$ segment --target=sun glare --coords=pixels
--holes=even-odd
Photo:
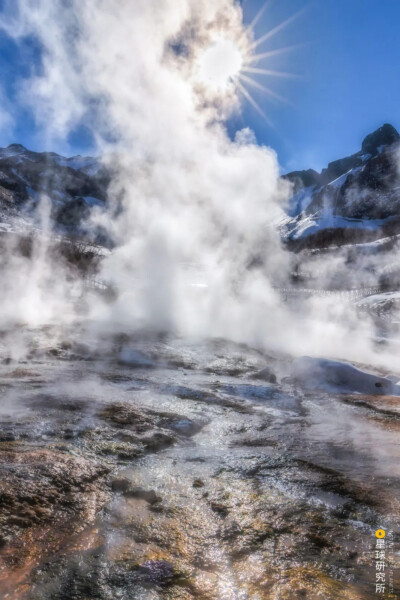
[[[267,1],[253,20],[239,36],[234,32],[222,32],[197,56],[196,67],[196,80],[212,93],[222,97],[234,91],[242,95],[263,118],[271,125],[263,107],[261,107],[252,94],[251,89],[263,93],[267,100],[289,103],[287,100],[258,80],[262,78],[292,78],[297,79],[298,75],[260,66],[260,62],[267,62],[274,57],[295,50],[304,44],[300,44],[261,51],[258,49],[271,40],[304,13],[307,8],[303,8],[283,22],[269,30],[257,39],[254,39],[254,28],[268,7]]]
[[[244,57],[239,47],[234,41],[221,37],[203,51],[198,60],[199,75],[201,82],[217,91],[224,91],[239,78],[240,72],[244,63]]]

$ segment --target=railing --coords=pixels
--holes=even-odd
[[[285,298],[292,298],[304,296],[331,297],[339,297],[352,300],[370,296],[376,294],[382,293],[382,288],[378,286],[373,287],[359,288],[352,289],[338,290],[315,289],[305,288],[274,288]]]

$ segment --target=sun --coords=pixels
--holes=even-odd
[[[261,93],[270,101],[290,104],[287,100],[272,89],[259,81],[260,78],[291,78],[298,79],[299,75],[260,66],[260,62],[268,61],[274,57],[302,47],[304,43],[290,46],[274,48],[264,51],[258,51],[261,47],[272,39],[305,12],[306,8],[303,8],[258,38],[254,38],[254,27],[268,7],[268,1],[261,8],[251,23],[241,31],[225,29],[214,33],[214,37],[208,40],[208,45],[200,49],[195,55],[195,67],[194,74],[196,84],[200,83],[207,97],[222,99],[227,98],[232,98],[232,93],[242,95],[268,124],[272,125],[264,110],[255,99],[251,90],[255,93]]]
[[[198,76],[201,83],[215,91],[225,91],[231,86],[236,84],[238,80],[245,61],[244,53],[234,41],[223,36],[218,38],[202,52],[198,58]]]

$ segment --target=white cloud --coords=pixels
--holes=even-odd
[[[3,89],[2,90],[0,86],[0,135],[8,139],[11,134],[15,124],[15,122],[10,104]]]

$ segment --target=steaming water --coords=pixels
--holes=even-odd
[[[45,145],[60,144],[82,125],[90,129],[104,162],[113,171],[106,212],[94,206],[89,224],[102,227],[116,247],[103,259],[98,276],[119,291],[114,303],[89,302],[88,311],[98,333],[139,329],[168,331],[187,336],[221,337],[294,354],[327,355],[370,363],[375,362],[374,321],[334,295],[320,302],[314,298],[292,310],[278,291],[289,287],[294,259],[281,245],[278,228],[291,192],[290,185],[279,177],[280,169],[274,150],[257,144],[253,133],[246,128],[231,140],[225,126],[228,117],[240,111],[239,91],[233,86],[222,92],[205,85],[198,72],[199,58],[221,38],[239,48],[252,46],[252,30],[244,26],[241,5],[231,0],[185,0],[177,4],[174,0],[120,0],[116,14],[106,0],[70,1],[27,0],[7,4],[0,24],[18,43],[27,36],[34,38],[42,50],[40,69],[20,84],[19,99],[36,115]],[[52,256],[47,243],[38,241],[32,261],[17,257],[11,244],[2,276],[5,290],[0,324],[23,323],[36,326],[57,322],[64,326],[75,319],[73,296],[82,292],[82,285]],[[312,259],[315,289],[332,289],[338,264],[344,268],[343,278],[354,288],[375,286],[369,265],[361,258],[354,269],[347,266],[345,255],[330,253]],[[50,205],[54,199],[41,199],[40,208],[44,231],[51,232]],[[394,368],[393,354],[389,350],[379,361]],[[193,289],[193,270],[199,270],[200,283]]]
[[[400,484],[398,460],[398,403],[390,397],[358,395],[308,391],[284,377],[290,372],[290,360],[220,340],[192,341],[167,337],[121,338],[109,340],[107,355],[84,346],[46,346],[46,334],[29,360],[2,366],[3,407],[1,416],[3,440],[11,440],[21,464],[32,449],[46,449],[55,458],[61,449],[66,456],[83,457],[110,470],[107,481],[126,479],[129,491],[104,487],[109,496],[102,510],[76,528],[79,517],[70,521],[70,535],[59,529],[63,542],[58,552],[46,552],[39,542],[31,542],[32,564],[20,581],[18,568],[6,563],[0,580],[5,598],[32,598],[49,600],[63,598],[211,598],[227,600],[314,596],[315,590],[325,598],[372,598],[374,576],[372,554],[375,530],[379,525],[395,531],[398,526],[398,496]],[[153,421],[140,432],[137,428],[137,412],[162,424],[161,431]],[[157,432],[164,436],[143,449],[142,441]],[[390,556],[391,569],[396,569],[396,554]],[[273,372],[279,382],[266,381]],[[57,533],[57,520],[49,528]]]
[[[57,145],[83,124],[90,129],[113,174],[107,213],[93,207],[92,224],[103,227],[116,246],[104,259],[98,276],[119,291],[111,303],[85,292],[84,285],[51,255],[47,242],[38,238],[31,260],[17,255],[11,242],[2,269],[2,408],[2,526],[0,587],[4,598],[39,600],[137,599],[214,600],[321,598],[328,600],[374,597],[374,530],[383,526],[396,532],[398,513],[398,398],[318,386],[310,390],[306,380],[292,380],[289,354],[336,357],[397,370],[397,355],[389,345],[376,352],[374,320],[335,296],[285,304],[279,291],[288,287],[294,258],[283,249],[275,225],[282,217],[290,189],[279,177],[279,166],[273,150],[258,146],[248,129],[231,141],[224,126],[227,117],[240,109],[236,90],[220,96],[197,80],[197,59],[221,32],[235,42],[252,43],[252,32],[244,28],[241,7],[230,0],[120,0],[117,8],[105,0],[26,0],[7,5],[0,25],[17,40],[31,35],[42,49],[41,66],[19,85],[19,96],[42,127],[44,145]],[[335,269],[346,257],[325,255],[317,261],[315,288],[332,289]],[[362,257],[354,270],[345,268],[344,280],[355,279],[349,288],[376,286]],[[51,236],[50,202],[44,198],[40,206],[44,232]],[[387,563],[397,575],[394,551]],[[153,331],[168,331],[170,336],[150,336]],[[87,320],[78,328],[77,314]]]

